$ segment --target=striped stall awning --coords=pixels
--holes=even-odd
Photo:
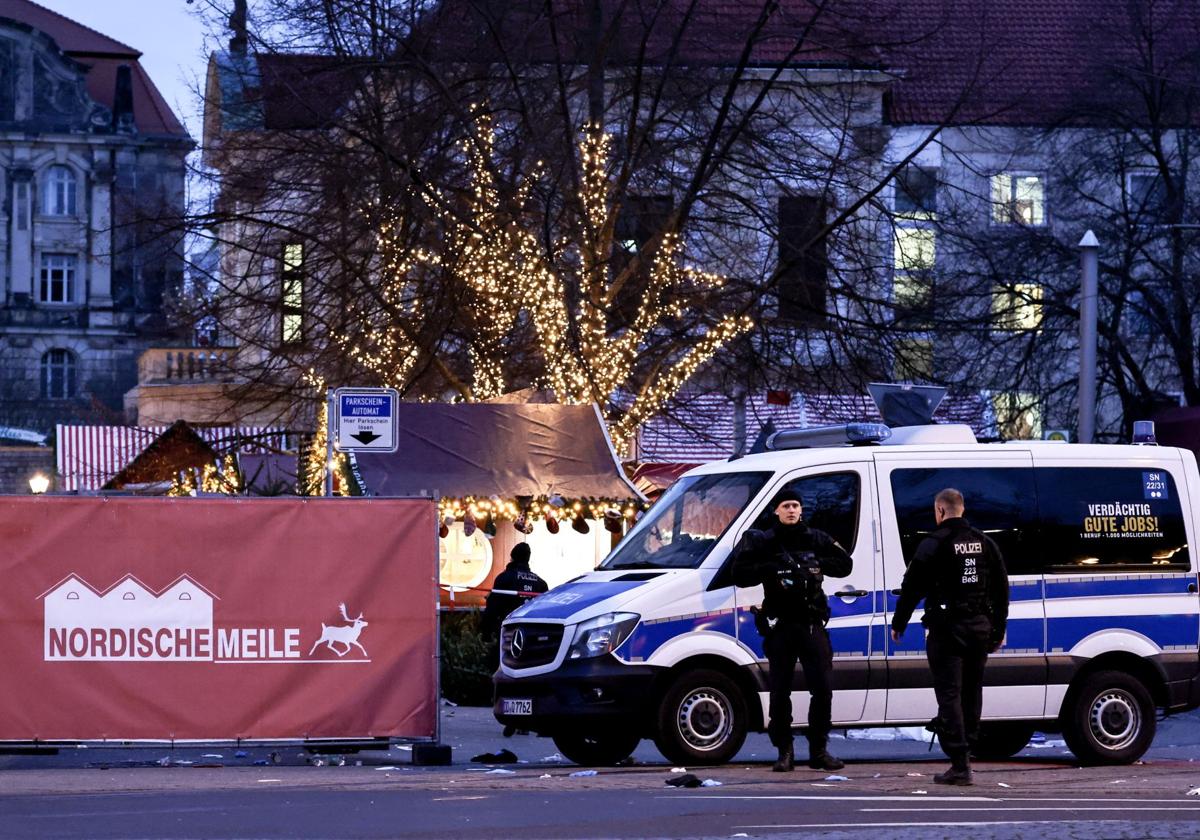
[[[145,427],[56,425],[56,455],[60,489],[64,491],[96,491],[100,489],[170,427],[164,426]],[[284,428],[239,426],[235,427],[194,427],[196,432],[220,454],[237,450],[246,453],[285,452],[293,448],[290,434]]]

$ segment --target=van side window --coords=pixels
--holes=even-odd
[[[1180,501],[1174,481],[1168,472],[1126,467],[1037,468],[1037,483],[1047,574],[1137,570],[1154,571],[1186,571],[1191,568]]]
[[[841,472],[802,477],[787,483],[784,487],[796,491],[800,496],[803,509],[803,521],[810,527],[823,531],[831,536],[848,552],[852,552],[855,544],[859,514],[860,480],[858,472]],[[769,528],[778,523],[771,510],[764,508],[752,527],[759,529]]]
[[[905,565],[910,563],[920,542],[936,528],[933,509],[935,496],[942,489],[952,487],[961,491],[965,501],[965,517],[972,525],[990,536],[1002,552],[1009,575],[1040,574],[1040,554],[1034,540],[1037,507],[1032,468],[982,468],[930,468],[896,469],[891,474],[891,484]]]

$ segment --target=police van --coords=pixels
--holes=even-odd
[[[494,714],[500,722],[553,737],[562,754],[579,764],[608,765],[628,757],[642,738],[651,738],[671,762],[715,765],[733,759],[749,731],[765,731],[768,702],[767,662],[751,609],[763,601],[762,589],[732,586],[730,552],[747,528],[770,526],[768,501],[785,486],[800,493],[806,523],[832,535],[854,558],[851,576],[825,582],[834,659],[834,728],[925,725],[937,712],[921,631],[892,642],[888,630],[906,565],[923,537],[934,529],[933,496],[947,486],[963,492],[968,522],[992,536],[1005,556],[1011,589],[1006,644],[989,658],[985,674],[983,725],[974,753],[980,758],[1007,758],[1024,748],[1035,730],[1059,732],[1081,763],[1130,764],[1149,749],[1158,715],[1200,707],[1200,601],[1194,557],[1200,477],[1191,451],[1147,445],[1090,445],[1027,441],[980,444],[967,426],[854,424],[841,427],[777,432],[769,441],[767,452],[699,466],[673,484],[594,572],[558,587],[514,611],[501,629],[501,668],[496,672]],[[793,684],[793,719],[806,721],[808,700],[801,668]]]

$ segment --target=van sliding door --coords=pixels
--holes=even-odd
[[[1031,453],[1006,447],[995,452],[877,453],[876,462],[882,532],[886,625],[890,626],[904,572],[921,541],[935,529],[934,498],[939,491],[950,486],[964,493],[966,521],[993,538],[1002,552],[1009,575],[1010,611],[1005,645],[989,658],[984,678],[983,719],[1041,718],[1044,714],[1047,676],[1044,593],[1040,551],[1036,543],[1037,500]],[[886,720],[894,722],[926,722],[937,713],[930,669],[926,658],[922,603],[918,607],[902,640],[896,644],[885,633],[887,684]]]

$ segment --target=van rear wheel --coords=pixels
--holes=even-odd
[[[1116,671],[1101,671],[1087,677],[1071,692],[1068,707],[1063,710],[1063,738],[1082,765],[1106,765],[1129,764],[1141,757],[1152,743],[1156,729],[1155,705],[1149,691],[1143,683],[1130,674]]]
[[[659,708],[655,743],[664,756],[673,763],[687,765],[718,765],[730,761],[740,749],[746,737],[748,714],[744,697],[738,686],[726,675],[716,670],[703,669],[681,673],[665,692]]]
[[[553,741],[560,752],[573,763],[585,766],[613,766],[628,758],[634,751],[641,739],[638,734],[614,731],[590,734],[570,733],[561,733],[553,736]]]

